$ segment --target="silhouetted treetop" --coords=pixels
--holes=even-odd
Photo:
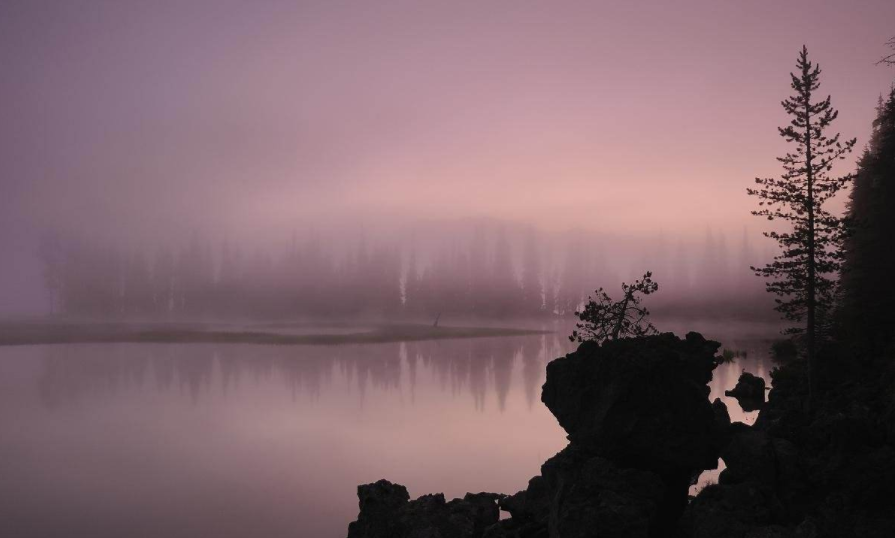
[[[779,159],[785,172],[778,178],[755,178],[756,188],[747,188],[747,194],[758,197],[760,209],[751,213],[771,221],[784,220],[791,224],[791,231],[771,230],[763,234],[779,242],[782,252],[763,268],[751,267],[757,275],[767,278],[766,289],[777,296],[777,309],[786,319],[799,322],[806,319],[806,328],[794,327],[791,332],[807,332],[809,375],[812,379],[817,312],[825,312],[832,306],[836,284],[835,275],[839,269],[842,253],[840,248],[844,230],[842,220],[827,209],[824,205],[853,179],[851,174],[837,177],[829,175],[833,165],[852,151],[856,139],[842,142],[838,133],[828,137],[826,130],[838,116],[838,111],[832,107],[830,96],[819,100],[815,94],[819,87],[820,67],[808,60],[807,48],[803,46],[797,61],[797,73],[791,73],[792,95],[780,103],[791,118],[790,124],[779,128],[779,135],[796,148]]]
[[[629,285],[622,282],[623,298],[619,301],[613,301],[601,287],[596,292],[596,298],[590,297],[584,309],[575,313],[581,322],[576,324],[576,328],[568,338],[572,341],[582,342],[591,340],[599,342],[609,339],[614,340],[625,337],[637,337],[655,333],[655,328],[645,320],[650,312],[640,304],[642,299],[638,294],[645,296],[658,291],[658,284],[652,280],[652,272],[646,272],[642,278]]]
[[[877,63],[877,65],[881,64],[888,65],[895,65],[895,52],[893,52],[881,58]],[[886,44],[891,50],[895,51],[895,37],[891,37],[886,43]]]

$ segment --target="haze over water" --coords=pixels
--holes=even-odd
[[[842,136],[866,143],[877,97],[889,88],[890,74],[874,65],[890,35],[895,6],[887,0],[863,1],[848,5],[811,2],[562,2],[558,3],[280,2],[54,2],[13,0],[0,5],[0,111],[0,250],[0,315],[43,314],[47,310],[35,251],[40,234],[52,230],[152,255],[159,245],[182,249],[196,232],[217,247],[226,239],[248,251],[282,245],[314,228],[335,242],[356,243],[359,231],[425,243],[424,222],[488,218],[560,233],[575,229],[611,234],[610,257],[621,256],[631,237],[663,234],[673,249],[677,241],[703,240],[708,230],[726,235],[731,249],[747,227],[761,254],[771,246],[756,234],[765,225],[748,215],[754,204],[743,194],[755,177],[776,174],[785,145],[775,129],[787,121],[779,103],[789,92],[789,74],[798,49],[805,43],[824,69],[824,92],[834,95]]]
[[[821,94],[832,96],[843,141],[857,136],[857,151],[835,166],[835,174],[849,174],[869,137],[878,97],[892,87],[891,71],[875,66],[893,35],[893,0],[828,3],[808,1],[487,2],[154,0],[0,1],[0,468],[0,538],[337,537],[358,514],[356,486],[384,478],[407,486],[412,498],[428,493],[518,492],[566,442],[565,433],[539,399],[548,362],[576,348],[567,339],[576,313],[599,287],[618,301],[621,283],[653,276],[659,289],[644,300],[659,331],[701,331],[739,356],[715,370],[709,399],[722,398],[733,421],[752,423],[756,418],[724,395],[744,370],[769,379],[768,345],[781,334],[772,298],[751,268],[772,260],[779,246],[761,234],[776,225],[750,215],[757,202],[745,194],[757,177],[778,176],[787,146],[777,129],[790,121],[779,104],[792,90],[789,75],[804,44],[823,69]],[[824,206],[839,216],[848,188]],[[700,476],[696,489],[719,477],[712,469]]]
[[[573,348],[562,335],[552,335],[347,346],[154,345],[138,344],[0,347],[0,476],[0,520],[6,534],[13,536],[119,537],[200,536],[341,537],[357,512],[356,486],[385,477],[406,485],[412,496],[443,491],[448,498],[479,491],[513,492],[523,489],[544,461],[566,445],[565,434],[539,399],[547,362]],[[712,399],[733,385],[742,368],[767,376],[766,342],[750,331],[730,339],[751,358],[718,368],[712,386]],[[734,420],[751,420],[732,399],[724,398]]]

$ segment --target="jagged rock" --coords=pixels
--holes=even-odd
[[[719,400],[710,405],[708,384],[716,363],[714,355],[720,345],[691,332],[683,341],[671,334],[597,344],[584,342],[577,351],[548,364],[542,399],[569,434],[570,445],[543,465],[541,476],[531,480],[527,490],[501,500],[501,507],[513,516],[493,530],[495,536],[538,536],[546,530],[550,536],[662,536],[671,528],[686,505],[690,479],[704,469],[715,468],[731,423],[725,405]]]
[[[662,335],[605,342],[602,346],[589,342],[582,344],[577,351],[548,364],[542,399],[566,431],[572,444],[626,466],[655,471],[663,475],[692,473],[715,467],[723,440],[712,405],[708,401],[708,383],[716,366],[715,353],[720,345],[691,332],[683,340],[667,333]]]
[[[694,538],[745,538],[749,533],[765,527],[772,523],[772,514],[768,507],[773,502],[768,498],[769,493],[751,481],[729,485],[714,484],[705,487],[689,505],[681,520],[682,535]]]
[[[721,454],[727,468],[720,473],[718,484],[704,488],[688,508],[682,524],[689,529],[688,535],[699,538],[718,537],[745,538],[764,536],[792,537],[794,532],[785,525],[798,518],[797,499],[806,492],[808,486],[797,448],[787,440],[769,436],[766,432],[749,427],[741,423],[731,425],[731,439]]]
[[[552,492],[548,527],[550,536],[569,538],[599,536],[604,538],[639,537],[647,538],[655,530],[666,494],[666,486],[658,475],[644,470],[620,467],[606,459],[598,456],[588,457],[571,445],[542,465],[542,475],[547,483],[548,490]]]
[[[682,339],[669,334],[581,345],[576,352],[550,362],[541,398],[569,435],[570,445],[542,465],[541,475],[533,478],[526,490],[505,498],[494,495],[445,502],[442,495],[429,495],[409,502],[405,488],[382,482],[358,488],[362,513],[349,529],[349,538],[395,537],[453,537],[484,536],[488,538],[664,537],[670,535],[687,504],[690,481],[704,469],[716,468],[721,449],[733,431],[726,407],[719,399],[710,404],[708,383],[717,364],[715,353],[720,345],[692,332]],[[498,523],[496,503],[512,517]]]
[[[732,436],[730,443],[723,450],[721,456],[727,468],[719,475],[719,484],[730,484],[751,481],[778,492],[794,485],[801,481],[798,451],[792,443],[784,439],[770,437],[764,432],[748,428],[743,428]]]
[[[747,412],[753,411],[761,408],[765,401],[765,383],[764,379],[747,372],[743,372],[740,376],[736,385],[732,390],[725,391],[725,395],[731,397],[736,398],[743,410]]]
[[[357,486],[357,492],[360,512],[357,520],[349,524],[348,538],[372,538],[397,535],[397,512],[409,501],[409,494],[404,486],[392,483],[386,480],[380,480],[376,483]]]
[[[508,512],[516,522],[527,521],[546,522],[549,517],[552,493],[546,480],[543,476],[539,475],[530,480],[527,489],[499,500],[500,509]]]
[[[712,403],[712,408],[714,415],[716,429],[721,438],[720,446],[726,446],[731,430],[731,422],[729,413],[726,404],[717,397]]]
[[[597,456],[590,456],[571,444],[542,465],[542,475],[531,480],[528,489],[501,500],[501,507],[511,513],[511,518],[501,522],[484,535],[489,538],[518,537],[585,537],[598,536],[607,538],[622,537],[647,537],[655,534],[659,519],[666,486],[658,475],[644,470],[619,467],[607,459]]]
[[[534,522],[521,522],[514,519],[507,519],[500,522],[487,529],[483,535],[483,538],[549,538],[549,534],[546,525]]]
[[[425,495],[410,502],[406,487],[380,479],[377,483],[358,486],[358,493],[360,512],[357,520],[349,525],[348,538],[480,538],[487,528],[497,524],[499,517],[497,502],[499,495],[490,493],[467,494],[464,498],[446,502],[443,494]]]

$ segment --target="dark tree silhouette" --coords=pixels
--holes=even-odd
[[[630,285],[622,283],[623,298],[615,303],[602,288],[596,290],[596,299],[590,297],[583,310],[574,312],[581,321],[568,339],[580,342],[592,340],[599,342],[609,339],[613,340],[624,337],[638,337],[656,332],[655,328],[649,323],[645,321],[650,312],[639,304],[643,298],[636,294],[647,295],[658,291],[658,284],[652,280],[652,272],[646,272],[641,280],[636,281]]]
[[[777,295],[777,309],[786,319],[797,322],[806,321],[806,328],[793,328],[790,332],[806,332],[810,402],[817,390],[815,357],[817,312],[827,310],[832,304],[836,284],[833,276],[840,266],[843,231],[842,220],[829,212],[823,205],[851,181],[852,175],[833,177],[828,175],[834,162],[852,151],[856,139],[840,142],[838,133],[829,137],[824,132],[839,114],[831,105],[830,96],[818,101],[814,93],[819,89],[820,67],[809,61],[807,48],[803,46],[797,61],[798,73],[791,73],[791,84],[794,94],[782,102],[783,109],[792,117],[790,124],[779,129],[780,135],[788,142],[795,144],[797,150],[777,159],[782,163],[784,172],[780,178],[756,178],[757,189],[747,189],[748,194],[758,197],[760,209],[751,213],[771,220],[784,220],[792,224],[792,231],[770,231],[763,234],[776,240],[783,251],[764,267],[752,268],[757,275],[769,279],[766,285],[768,291]]]
[[[895,158],[895,87],[892,87],[886,101],[880,101],[869,144],[860,158],[853,188],[850,194],[848,217],[849,234],[845,242],[845,257],[842,270],[843,304],[842,322],[854,336],[871,344],[879,343],[885,345],[895,334],[895,313],[890,304],[895,294],[895,243],[892,239],[892,233],[895,228]]]
[[[881,58],[877,63],[877,65],[883,64],[886,65],[895,65],[895,52],[893,52]],[[891,50],[895,51],[895,37],[890,38],[886,44]]]

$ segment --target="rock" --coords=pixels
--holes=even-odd
[[[666,494],[666,486],[658,475],[644,470],[620,467],[608,460],[598,456],[589,457],[572,447],[568,447],[542,465],[542,474],[551,493],[551,503],[548,523],[549,535],[567,538],[598,536],[606,538],[637,537],[647,538],[661,523],[659,519]]]
[[[708,384],[716,364],[714,355],[720,344],[705,340],[700,334],[690,333],[682,340],[667,332],[661,335],[605,342],[602,346],[589,342],[582,344],[577,351],[548,364],[542,399],[567,433],[571,444],[629,467],[651,470],[662,475],[691,475],[704,469],[715,468],[723,439],[712,405],[708,401]]]
[[[752,482],[729,485],[716,484],[705,487],[690,504],[681,520],[681,534],[694,538],[745,538],[747,534],[772,524],[772,515],[768,507],[770,503],[767,497],[768,493]]]
[[[541,475],[531,480],[528,489],[501,500],[501,506],[513,516],[488,531],[487,537],[582,537],[597,536],[609,538],[618,537],[645,537],[660,535],[657,530],[661,524],[662,504],[666,495],[666,486],[659,476],[649,471],[621,467],[602,457],[589,455],[571,444],[542,465]]]
[[[747,412],[754,411],[761,408],[765,401],[765,383],[764,379],[747,372],[743,372],[734,388],[725,392],[726,397],[727,396],[736,398],[743,410]]]
[[[516,522],[546,522],[549,518],[551,498],[552,494],[544,477],[539,475],[531,479],[527,489],[519,492],[514,495],[503,498],[499,502],[500,509],[508,512]]]
[[[546,526],[538,523],[530,522],[520,522],[513,519],[506,519],[492,526],[484,533],[483,538],[549,538],[549,534]]]
[[[688,507],[682,523],[687,535],[699,538],[718,537],[746,538],[795,536],[794,530],[787,526],[799,519],[801,511],[798,501],[807,495],[809,487],[797,447],[786,439],[772,437],[766,431],[755,429],[738,422],[731,425],[729,442],[720,454],[726,466],[719,476],[718,484],[705,487]]]
[[[541,475],[531,479],[527,489],[509,497],[481,493],[445,503],[443,495],[427,495],[410,502],[405,488],[382,481],[359,488],[361,513],[349,529],[349,538],[410,537],[564,538],[591,537],[612,538],[663,537],[672,534],[687,504],[690,481],[705,469],[716,468],[721,451],[734,431],[725,405],[719,399],[710,404],[708,382],[717,363],[714,355],[720,345],[692,332],[684,340],[669,334],[581,345],[576,352],[550,362],[541,398],[568,434],[570,445],[542,465]],[[512,516],[498,522],[498,507]]]
[[[500,510],[498,506],[499,498],[503,496],[490,493],[467,493],[462,500],[456,499],[448,503],[454,515],[454,520],[467,520],[473,523],[472,533],[471,536],[482,536],[485,530],[494,524],[499,520]]]
[[[722,438],[721,446],[726,446],[731,430],[731,422],[729,413],[727,409],[726,404],[717,397],[712,403],[712,409],[714,416],[716,430]]]
[[[348,538],[421,538],[428,537],[451,538],[480,538],[487,529],[499,521],[498,495],[490,493],[467,494],[464,498],[446,502],[443,494],[425,495],[410,502],[406,487],[381,480],[375,483],[359,486],[358,492],[360,512],[357,520],[349,525]]]
[[[795,446],[787,440],[768,436],[765,432],[743,427],[733,435],[730,442],[720,454],[726,466],[719,477],[719,484],[729,484],[750,481],[777,491],[794,485],[802,479],[800,472],[799,454]]]
[[[348,538],[372,538],[396,535],[397,529],[397,512],[409,501],[409,494],[404,486],[392,483],[386,480],[380,480],[376,483],[357,486],[357,492],[360,512],[357,520],[349,524]]]

